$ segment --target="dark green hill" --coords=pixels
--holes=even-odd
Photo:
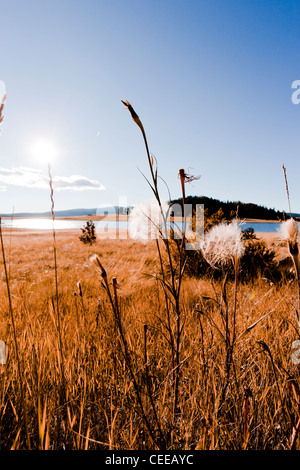
[[[225,217],[229,218],[234,211],[235,214],[238,209],[238,215],[240,219],[248,218],[272,220],[276,220],[284,218],[282,212],[271,209],[252,203],[233,202],[231,201],[224,202],[217,199],[211,198],[204,196],[187,196],[186,199],[186,204],[192,204],[194,210],[197,204],[204,204],[204,207],[207,211],[207,216],[210,216],[215,213],[221,208]],[[176,204],[180,204],[182,207],[182,198],[171,201],[171,205]]]

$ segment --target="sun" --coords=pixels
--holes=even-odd
[[[50,141],[46,140],[36,140],[38,141],[34,142],[31,148],[31,153],[34,159],[37,161],[42,164],[49,164],[53,163],[56,159],[58,155],[58,150],[54,143]]]

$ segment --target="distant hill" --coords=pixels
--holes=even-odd
[[[235,213],[238,207],[238,214],[240,218],[247,218],[273,220],[283,219],[283,213],[274,209],[270,209],[256,204],[250,203],[234,202],[230,201],[224,202],[217,199],[211,198],[204,196],[189,196],[185,199],[187,204],[192,204],[193,208],[195,208],[197,204],[203,204],[208,213],[208,216],[212,215],[221,208],[223,210],[225,217],[229,218],[232,211]],[[96,208],[83,208],[55,211],[55,217],[72,217],[85,216],[97,214],[113,214],[120,213],[127,214],[130,208],[114,206],[106,206],[108,207]],[[52,217],[51,211],[44,212],[26,212],[1,214],[2,217],[15,218],[21,217],[36,218],[41,218]],[[171,200],[170,204],[178,204],[182,205],[182,198]],[[300,213],[293,213],[292,217],[300,219]]]
[[[225,202],[221,201],[217,199],[211,198],[204,196],[187,196],[186,199],[186,204],[192,204],[194,210],[197,204],[204,204],[204,208],[207,209],[208,216],[210,216],[216,212],[221,208],[223,210],[225,218],[229,218],[232,213],[238,211],[238,215],[240,219],[248,218],[259,219],[274,220],[283,219],[283,213],[274,209],[267,208],[253,203],[246,203],[229,201]],[[171,204],[180,204],[182,207],[182,198],[171,201]],[[294,216],[299,216],[299,214],[294,214]]]
[[[106,207],[99,208],[83,209],[85,208],[74,209],[55,211],[55,217],[72,217],[89,215],[96,214],[103,214],[108,213],[106,214],[114,213],[118,212],[118,206],[110,206]],[[52,217],[51,210],[46,212],[40,212],[36,213],[30,212],[11,213],[7,214],[2,214],[2,217],[30,217],[39,218]]]

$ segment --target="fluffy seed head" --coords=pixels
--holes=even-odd
[[[298,224],[292,217],[286,221],[281,223],[279,230],[279,233],[282,239],[286,240],[288,244],[289,251],[294,260],[296,264],[297,274],[299,270],[299,254],[298,239],[298,235],[299,231]]]
[[[238,258],[243,256],[245,249],[242,239],[242,232],[236,220],[229,224],[222,223],[213,227],[205,236],[202,242],[201,250],[204,257],[209,264],[214,267],[218,267],[226,265]]]
[[[278,231],[280,235],[281,238],[289,242],[290,243],[294,243],[297,241],[299,232],[298,223],[292,218],[288,219],[288,220],[281,223]]]
[[[130,238],[141,240],[145,242],[150,239],[158,239],[163,231],[163,220],[162,211],[165,219],[167,218],[169,211],[169,206],[167,202],[161,202],[162,212],[157,201],[155,199],[139,204],[130,211],[128,221],[128,230]]]

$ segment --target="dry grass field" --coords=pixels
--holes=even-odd
[[[139,241],[100,239],[92,246],[81,244],[78,231],[56,232],[57,268],[57,290],[55,283],[55,270],[52,232],[4,231],[3,236],[11,302],[10,310],[3,264],[1,270],[0,338],[7,344],[6,364],[0,365],[0,449],[226,449],[282,449],[297,448],[300,391],[299,386],[299,366],[292,362],[292,342],[299,338],[295,325],[295,307],[297,303],[297,289],[294,281],[276,284],[261,278],[252,283],[238,284],[236,294],[233,281],[227,283],[226,297],[221,298],[222,281],[183,276],[180,300],[181,326],[179,361],[174,371],[174,350],[171,339],[176,337],[177,318],[171,302],[166,297],[162,284],[155,276],[161,270],[155,240],[145,244]],[[236,308],[236,339],[233,350],[229,352],[220,304],[228,310],[228,329],[232,328],[231,313]],[[98,255],[107,275],[107,282],[111,289],[113,305],[108,297],[99,268],[90,259],[93,254]],[[114,309],[117,303],[119,317]]]

